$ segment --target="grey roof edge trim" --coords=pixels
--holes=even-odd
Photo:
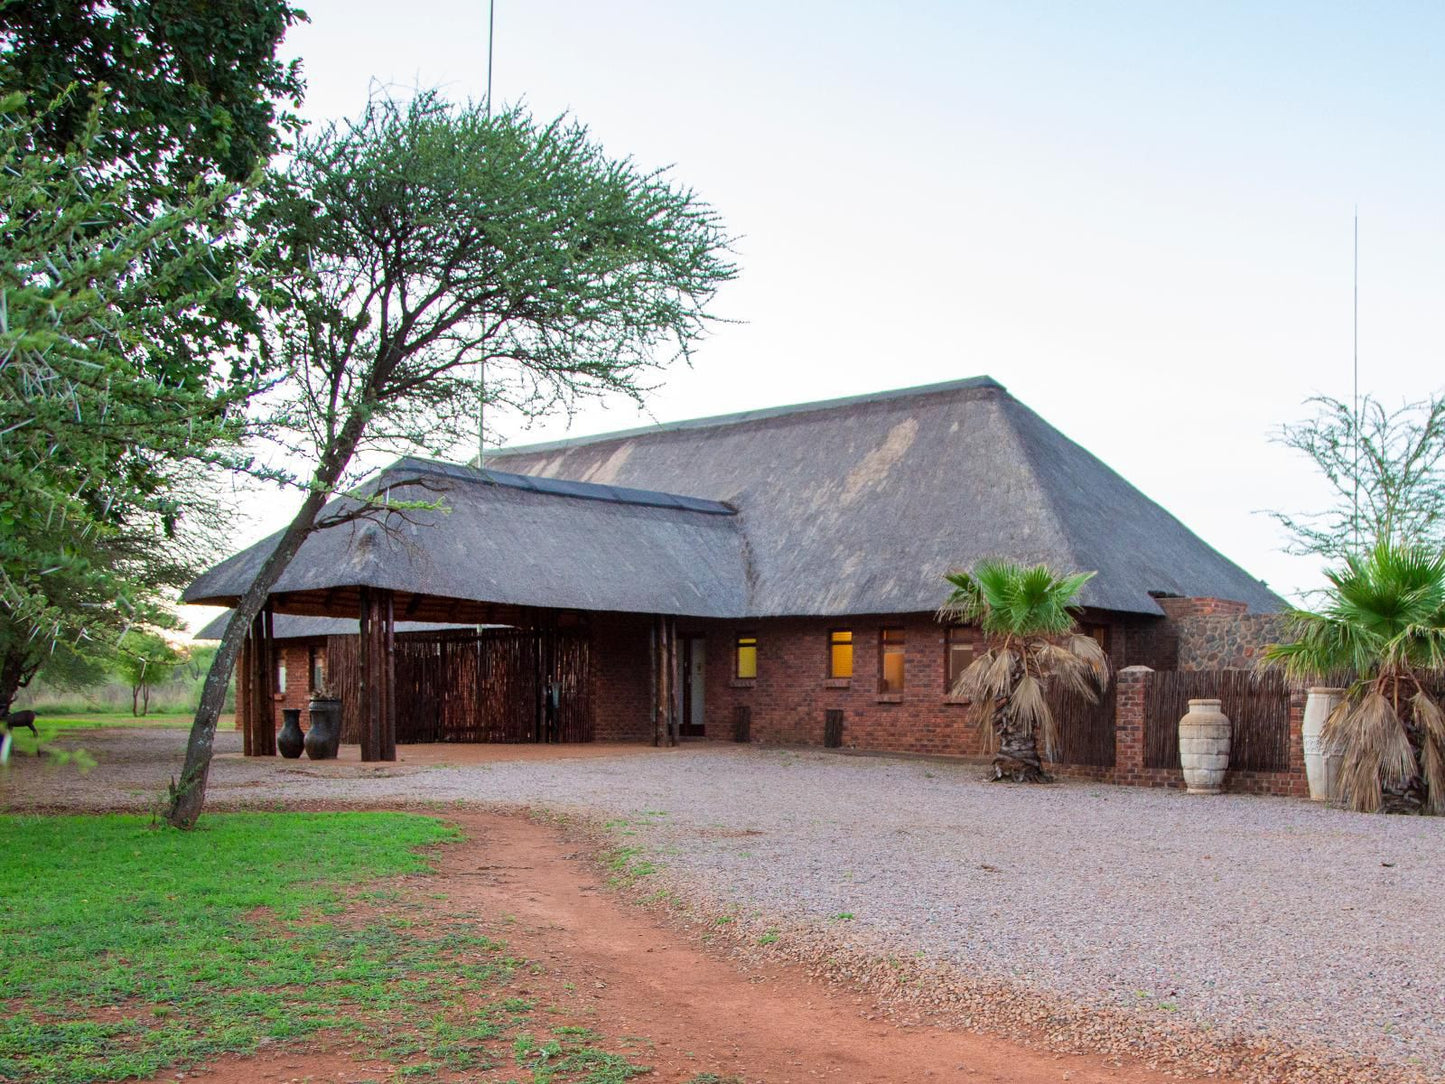
[[[688,495],[520,474],[405,455],[385,468],[362,485],[374,487],[387,473],[409,471],[424,475],[434,475],[474,484],[499,486],[550,496],[694,512],[706,515],[735,516],[738,510],[726,502]]]
[[[1008,394],[1005,386],[990,376],[983,375],[956,380],[845,397],[658,424],[526,445],[503,446],[494,452],[500,459],[515,455],[552,452],[586,445],[647,435],[707,428],[720,428],[793,415],[827,411],[910,397],[934,395],[959,391],[978,390]]]

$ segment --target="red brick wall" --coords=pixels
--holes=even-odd
[[[589,616],[593,649],[590,662],[592,707],[595,741],[631,741],[650,740],[652,736],[650,658],[651,617],[643,615],[597,613]]]
[[[1155,600],[1167,616],[1172,619],[1197,616],[1230,615],[1244,614],[1248,608],[1246,603],[1232,600],[1209,597],[1162,597]]]
[[[751,707],[751,737],[758,743],[822,745],[825,711],[838,708],[844,712],[843,747],[866,750],[977,756],[982,750],[982,734],[969,720],[968,706],[950,700],[945,691],[945,630],[931,614],[833,619],[769,619],[751,622],[716,623],[691,630],[707,634],[708,675],[705,707],[708,737],[730,741],[735,708],[742,704]],[[879,635],[885,626],[905,631],[905,686],[901,695],[879,694]],[[851,680],[827,680],[828,634],[834,628],[851,628],[854,638],[854,672]],[[741,681],[733,677],[735,637],[743,632],[758,636],[758,672],[755,680]],[[1115,666],[1127,659],[1132,644],[1129,623],[1109,618],[1111,653]],[[1103,615],[1086,615],[1090,623],[1105,623]]]
[[[297,708],[301,710],[301,724],[303,731],[309,725],[307,712],[310,696],[309,682],[310,648],[313,643],[324,645],[324,639],[306,640],[277,640],[275,644],[278,657],[278,671],[283,663],[286,671],[286,692],[276,694],[273,712],[274,727],[279,730],[282,720],[281,711],[285,708]],[[243,720],[238,709],[235,728],[242,729]]]

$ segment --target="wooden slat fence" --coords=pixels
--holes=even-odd
[[[1288,771],[1289,765],[1289,689],[1285,676],[1279,671],[1222,670],[1218,671],[1158,671],[1151,674],[1145,699],[1145,764],[1146,768],[1179,768],[1178,721],[1188,712],[1188,699],[1221,698],[1223,711],[1232,723],[1230,769],[1264,772]]]
[[[1059,725],[1060,747],[1055,763],[1113,768],[1116,762],[1115,735],[1115,699],[1113,682],[1094,702],[1057,687],[1051,687],[1048,694],[1049,704]]]
[[[593,740],[592,706],[590,700],[590,641],[584,632],[568,630],[549,632],[521,629],[485,629],[400,634],[395,637],[395,668],[398,742],[584,742]],[[359,639],[354,636],[335,636],[327,641],[328,680],[343,704],[343,742],[358,743],[361,735]],[[549,703],[543,692],[556,690]]]
[[[326,682],[331,692],[341,700],[342,728],[341,742],[349,744],[359,744],[362,736],[360,638],[356,635],[326,637]]]

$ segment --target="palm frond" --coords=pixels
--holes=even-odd
[[[1411,698],[1412,717],[1422,730],[1421,769],[1427,792],[1427,811],[1437,815],[1445,811],[1445,713],[1434,699],[1423,688]]]

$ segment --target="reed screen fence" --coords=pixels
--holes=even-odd
[[[1094,700],[1052,685],[1048,693],[1048,702],[1058,724],[1059,744],[1054,763],[1101,767],[1113,767],[1116,762],[1115,733],[1115,693],[1113,683]]]
[[[1232,723],[1230,769],[1280,773],[1289,769],[1289,686],[1281,671],[1220,670],[1216,671],[1157,671],[1150,675],[1145,700],[1145,764],[1147,768],[1164,769],[1179,768],[1178,722],[1187,712],[1189,699],[1216,698],[1222,700],[1221,709]]]

